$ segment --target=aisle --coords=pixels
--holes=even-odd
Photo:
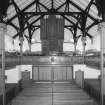
[[[48,83],[44,83],[36,82],[38,83],[33,83],[32,85],[25,89],[12,101],[12,105],[96,105],[93,101],[83,90],[78,87],[72,82],[64,82]]]

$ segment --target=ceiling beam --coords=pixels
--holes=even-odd
[[[35,16],[40,15],[69,15],[69,16],[77,14],[81,14],[81,12],[60,12],[56,11],[52,12],[53,11],[49,11],[47,12],[24,12],[25,15],[31,15]]]
[[[51,4],[52,7],[50,8],[54,9],[54,0],[50,0],[52,1]]]
[[[42,3],[38,2],[38,4],[42,6],[45,10],[49,11],[51,9],[49,9],[44,5]]]
[[[87,6],[85,10],[87,13],[87,9],[89,12],[91,5],[92,5],[94,0],[91,0]]]
[[[89,14],[87,13],[81,8],[73,2],[70,0],[69,1],[70,5],[71,4],[79,10],[85,14],[91,19],[94,21],[97,21],[97,19],[96,19]]]
[[[34,1],[24,8],[22,11],[23,12],[30,8],[30,7],[36,3],[36,0],[34,0]],[[17,17],[17,14],[15,15],[10,19],[7,21],[7,25],[8,24]]]
[[[11,22],[8,24],[6,22],[6,24],[11,26],[15,29],[16,29],[17,32],[19,29],[19,27],[18,27]]]
[[[66,6],[66,0],[65,2],[55,9],[57,11],[63,7],[65,4]]]
[[[78,28],[80,30],[82,30],[78,25],[73,22],[64,15],[61,16],[63,17],[68,21]],[[92,38],[92,34],[91,36],[90,34],[86,32],[87,36],[90,36],[88,37]]]
[[[66,2],[65,2],[61,5],[57,7],[54,11],[52,11],[43,4],[39,2],[38,3],[37,0],[35,0],[35,1],[31,3],[21,11],[27,16],[29,15],[29,17],[24,21],[28,21],[31,17],[39,15],[51,15],[49,14],[57,15],[61,15],[62,17],[62,15],[66,17],[67,16],[71,16],[77,20],[78,21],[77,15],[76,17],[75,14],[81,14],[81,11],[86,14],[87,16],[88,15],[89,18],[93,19],[94,22],[95,19],[88,14],[87,15],[86,12],[85,11],[80,8],[80,7],[75,4],[74,4],[70,2],[72,1],[68,0],[70,4],[71,4],[79,10],[80,10],[80,12],[58,12],[58,10],[64,6],[65,4],[66,6]],[[36,3],[36,1],[39,6],[40,4],[40,8],[41,6],[48,12],[37,12],[39,11],[35,12],[24,12],[34,4]],[[15,18],[18,16],[16,15],[15,14],[14,18],[12,17],[8,22],[13,20],[10,20]],[[28,28],[28,26],[24,28],[24,30]],[[73,25],[77,25],[73,22],[72,21]],[[77,24],[78,28],[79,29],[81,30],[81,29]],[[32,23],[30,23],[32,26],[33,21]],[[71,20],[69,18],[67,19]],[[68,22],[72,23],[70,21]]]
[[[94,26],[100,23],[102,21],[98,21],[98,20],[94,22],[86,28],[87,32],[89,30]]]
[[[64,25],[65,28],[69,27],[73,27],[73,25]],[[42,26],[38,25],[33,25],[33,27],[37,27],[40,28]]]
[[[44,15],[41,15],[41,16],[36,19],[36,20],[31,23],[29,23],[31,24],[27,26],[23,29],[25,30],[31,25],[32,25],[42,18]],[[19,34],[23,31],[18,32],[16,35],[13,36],[14,40],[18,35],[19,37]]]

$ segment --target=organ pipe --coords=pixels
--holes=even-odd
[[[50,51],[62,52],[63,47],[64,33],[64,19],[62,18],[57,18],[57,17],[53,15],[49,15],[48,18],[44,19],[43,17],[41,20],[41,38],[43,45],[42,43],[42,53],[45,48],[45,45],[47,45],[46,48],[47,50],[45,51],[52,52]],[[45,43],[46,43],[45,40],[47,41],[48,44],[43,44]]]

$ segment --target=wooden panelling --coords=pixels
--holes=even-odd
[[[55,66],[57,67],[53,67],[54,71],[54,80],[66,80],[67,75],[65,74],[67,74],[66,71],[66,67]]]
[[[39,80],[39,75],[38,77],[39,72],[38,74],[39,70],[39,68],[34,66],[32,70],[32,79],[35,80]]]
[[[60,66],[33,66],[33,80],[37,80],[42,81],[40,80],[51,81],[58,81],[61,80],[59,81],[72,80],[73,78],[73,67],[71,66],[62,66],[58,65]]]
[[[51,80],[51,67],[39,67],[39,73],[38,71],[39,75],[39,80]]]
[[[72,80],[73,78],[73,66],[68,66],[66,67],[67,71],[67,80]]]

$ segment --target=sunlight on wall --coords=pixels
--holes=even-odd
[[[7,77],[6,83],[18,83],[18,81],[22,79],[21,75],[21,71],[25,71],[26,70],[30,71],[30,78],[32,78],[32,65],[20,65],[22,66],[18,65],[17,64],[16,68],[10,69],[11,70],[6,70],[5,74]]]
[[[63,51],[74,51],[74,45],[73,44],[65,43],[63,45]]]
[[[39,44],[33,44],[31,48],[32,48],[32,51],[41,51],[42,50],[41,45],[41,43],[37,43]]]
[[[81,71],[84,71],[84,78],[98,78],[98,77],[100,74],[100,70],[93,69],[88,67],[85,65],[74,65],[74,78],[75,76],[75,71],[79,71],[77,70],[81,69]]]
[[[16,67],[19,72],[19,80],[23,79],[22,78],[21,72],[26,71],[24,70],[30,71],[30,78],[32,78],[32,65],[17,65]]]
[[[17,68],[12,68],[14,69],[6,70],[5,74],[7,77],[6,83],[18,83],[19,79],[19,72]]]

